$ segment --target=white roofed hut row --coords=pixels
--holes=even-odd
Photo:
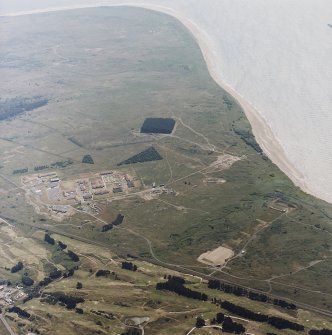
[[[88,193],[84,193],[86,194],[83,194],[83,198],[84,200],[88,200],[92,199],[92,194]]]
[[[95,195],[103,195],[108,193],[110,192],[106,189],[102,189],[102,190],[95,191],[94,194]]]
[[[63,214],[68,212],[68,206],[64,205],[54,205],[50,207],[52,208],[51,209],[55,212],[59,213],[63,213]]]
[[[104,172],[100,172],[100,176],[104,176],[113,174],[113,171],[102,171]]]

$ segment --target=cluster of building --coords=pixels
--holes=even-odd
[[[54,205],[50,206],[52,211],[54,211],[56,213],[60,213],[64,214],[67,213],[70,208],[68,205]]]
[[[6,284],[2,285],[0,285],[0,307],[10,306],[11,305],[16,301],[23,299],[26,295],[23,291],[23,287],[19,286],[9,286]]]
[[[129,189],[135,187],[135,183],[129,175],[113,171],[105,171],[92,175],[87,174],[76,180],[68,180],[64,181],[59,178],[56,172],[50,172],[43,174],[38,174],[22,177],[22,185],[29,191],[28,193],[33,195],[34,202],[38,205],[39,203],[47,206],[49,210],[56,214],[66,214],[72,210],[71,205],[89,202],[104,196],[111,196],[111,193],[116,194],[125,192]]]
[[[127,185],[128,188],[132,188],[135,187],[134,183],[126,173],[125,178]]]

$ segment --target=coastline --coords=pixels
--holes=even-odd
[[[217,70],[216,57],[213,50],[209,45],[209,37],[192,21],[168,7],[158,5],[142,3],[131,3],[127,2],[119,3],[105,3],[101,2],[90,5],[81,5],[61,7],[57,7],[44,9],[4,14],[0,14],[0,17],[10,17],[45,13],[78,9],[102,7],[133,7],[142,8],[159,12],[169,15],[173,17],[182,23],[195,39],[199,46],[211,77],[219,86],[231,95],[239,103],[251,125],[253,133],[259,145],[272,162],[278,166],[292,181],[296,186],[300,187],[303,191],[323,200],[331,203],[332,199],[327,199],[311,190],[305,181],[305,176],[300,173],[290,162],[278,139],[275,136],[271,128],[260,112],[242,96],[226,83],[222,80],[222,74]]]
[[[215,82],[235,99],[242,108],[247,118],[250,123],[257,142],[262,148],[262,149],[272,162],[278,166],[292,181],[295,185],[299,187],[305,192],[313,195],[319,197],[311,192],[304,181],[304,177],[289,161],[278,139],[275,137],[271,128],[261,114],[235,90],[222,80],[222,74],[218,72],[213,52],[209,47],[207,42],[208,38],[198,27],[196,24],[176,13],[170,9],[164,7],[151,5],[152,6],[138,6],[144,8],[156,10],[172,16],[182,23],[190,32],[198,44],[200,48],[208,69],[210,75]]]

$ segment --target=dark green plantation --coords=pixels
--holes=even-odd
[[[147,149],[123,161],[118,164],[119,166],[124,165],[140,163],[155,161],[163,159],[158,152],[154,147],[151,147]]]
[[[148,133],[167,134],[171,134],[174,128],[175,124],[175,120],[174,120],[170,118],[146,118],[141,128],[141,133]]]

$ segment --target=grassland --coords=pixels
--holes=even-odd
[[[213,290],[207,288],[207,282],[197,277],[185,275],[141,260],[126,258],[136,264],[139,269],[135,272],[121,269],[121,259],[108,248],[84,243],[53,233],[54,240],[60,240],[80,256],[79,268],[72,277],[54,281],[42,290],[42,295],[27,302],[17,304],[23,309],[30,312],[31,316],[29,320],[19,318],[13,313],[6,313],[9,323],[19,334],[37,330],[42,334],[107,334],[118,334],[127,331],[132,323],[131,318],[136,317],[149,317],[148,322],[143,322],[142,326],[147,334],[168,334],[172,331],[177,334],[184,334],[194,327],[196,316],[203,316],[206,320],[210,320],[219,312],[228,313],[209,301],[203,302],[179,296],[169,292],[159,291],[155,289],[156,282],[164,281],[164,275],[180,275],[185,278],[187,287],[206,293],[211,298],[224,299],[251,309],[256,312],[268,313],[304,324],[309,329],[315,326],[319,328],[332,326],[325,318],[311,312],[300,310],[296,312],[279,309],[272,305],[255,302]],[[30,274],[37,264],[44,264],[39,271],[41,278],[48,273],[53,266],[59,269],[63,269],[69,266],[59,256],[55,248],[43,241],[44,232],[37,230],[29,235],[17,235],[15,227],[9,226],[6,232],[12,230],[12,238],[8,243],[15,247],[18,238],[23,245],[28,242],[30,249],[29,257],[39,257],[39,262],[29,261]],[[78,314],[58,304],[50,304],[44,298],[57,292],[82,297],[86,300],[77,306],[83,310],[83,314]],[[242,321],[248,332],[254,333],[258,335],[277,330],[263,324]],[[101,269],[109,270],[111,274],[107,277],[96,277],[96,272]],[[291,335],[297,333],[287,330],[282,333]],[[15,274],[10,278],[14,281],[21,274]],[[83,283],[81,289],[76,288],[77,282]],[[2,251],[2,255],[8,255],[6,251]],[[28,260],[24,259],[26,265]]]
[[[0,334],[3,335],[9,335],[9,334],[6,328],[2,323],[0,326]]]
[[[139,9],[101,8],[0,19],[2,30],[0,53],[2,57],[0,83],[3,99],[40,96],[48,100],[48,104],[10,120],[0,121],[0,143],[2,151],[0,175],[0,216],[15,226],[2,228],[1,237],[4,241],[11,236],[9,229],[22,236],[22,249],[13,239],[14,249],[1,247],[3,267],[11,264],[26,255],[31,268],[30,274],[34,280],[40,280],[49,270],[42,266],[54,252],[43,244],[41,230],[48,230],[81,240],[74,246],[85,257],[79,270],[73,278],[53,283],[45,291],[73,291],[77,281],[81,281],[88,301],[84,308],[90,315],[79,316],[57,305],[46,305],[36,298],[28,302],[25,307],[35,312],[37,323],[48,335],[61,318],[69,333],[119,332],[125,329],[122,321],[131,316],[149,316],[153,321],[146,326],[147,333],[182,333],[191,327],[198,310],[209,318],[216,310],[210,303],[195,302],[154,290],[154,285],[166,271],[162,266],[194,271],[260,290],[331,312],[331,229],[332,206],[303,193],[258,150],[251,136],[250,126],[242,111],[232,98],[211,80],[198,47],[186,30],[171,17]],[[134,195],[113,202],[100,201],[101,213],[95,217],[82,212],[61,223],[37,214],[26,202],[19,175],[13,175],[14,170],[46,165],[70,159],[73,163],[57,172],[62,179],[72,179],[79,174],[111,169],[131,169],[146,187],[163,184],[174,190],[174,194],[165,194],[150,200]],[[235,256],[223,268],[204,266],[196,261],[198,255],[222,245],[234,250]],[[171,135],[146,135],[138,132],[147,117],[174,118],[177,124]],[[118,163],[143,151],[152,146],[159,152],[164,159],[117,168]],[[145,269],[136,274],[124,272],[110,260],[111,254],[126,259],[127,253],[140,258],[139,267]],[[96,279],[88,272],[104,265],[120,275],[125,291],[103,279]],[[119,320],[101,321],[92,314],[93,305],[113,313]],[[100,231],[105,222],[111,222],[120,211],[125,215],[124,223],[106,233]],[[226,154],[237,159],[230,168],[211,168],[211,164]],[[1,276],[19,282],[19,276],[10,274],[2,268]],[[239,299],[239,303],[263,310],[267,307]],[[82,157],[89,153],[95,164],[82,164]],[[326,321],[315,315],[307,318],[322,325]],[[310,313],[301,310],[296,317],[303,321]],[[56,261],[64,267],[69,266],[57,253]],[[252,325],[256,335],[266,331],[256,325]],[[276,201],[282,204],[285,211],[275,210]],[[89,241],[96,245],[93,250],[81,241]],[[170,316],[173,311],[186,311],[187,319],[181,313]],[[209,183],[210,179],[226,181],[222,183]],[[192,282],[202,290],[205,286]],[[48,318],[47,313],[60,316]],[[121,300],[128,306],[118,305]],[[99,320],[103,326],[95,324]]]

